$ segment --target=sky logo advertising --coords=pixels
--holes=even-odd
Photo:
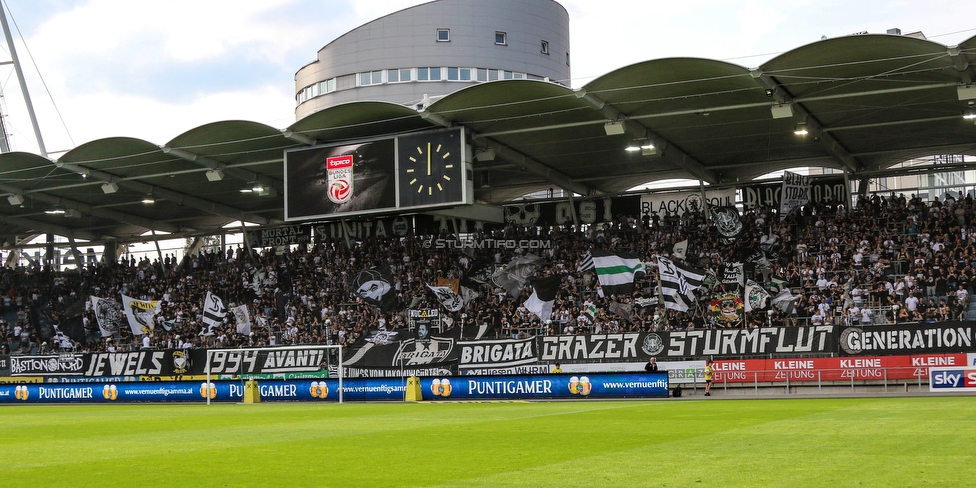
[[[976,390],[976,368],[930,368],[929,372],[930,380],[930,391],[961,390]]]

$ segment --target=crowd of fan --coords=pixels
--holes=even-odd
[[[976,239],[973,196],[924,202],[915,195],[862,197],[851,211],[838,204],[809,205],[781,220],[774,210],[763,206],[743,213],[743,233],[731,244],[700,211],[616,217],[615,221],[592,226],[505,227],[491,232],[494,239],[544,239],[552,245],[540,251],[545,261],[537,275],[564,274],[550,321],[543,322],[523,306],[531,287],[515,297],[489,282],[475,287],[480,294],[455,313],[446,313],[452,326],[488,324],[494,336],[519,338],[539,334],[574,334],[718,327],[749,327],[909,321],[943,321],[963,318],[976,271]],[[46,308],[55,324],[80,314],[88,337],[75,350],[106,351],[140,348],[230,347],[320,343],[354,345],[376,330],[408,330],[405,308],[437,308],[441,305],[427,287],[442,279],[463,278],[485,263],[503,265],[527,249],[430,250],[423,245],[430,235],[401,238],[367,238],[348,247],[344,240],[326,241],[285,251],[246,252],[243,248],[198,253],[179,262],[174,255],[152,261],[131,259],[64,272],[34,267],[2,270],[4,320],[0,321],[3,353],[54,350],[59,345],[42,343],[29,323],[28,307]],[[743,261],[763,250],[769,265],[746,263],[746,277],[768,286],[774,280],[786,281],[799,297],[793,312],[752,313],[733,323],[715,323],[703,297],[699,306],[687,312],[637,305],[656,293],[656,256],[670,255],[674,244],[687,239],[691,243],[687,264],[717,270],[722,264]],[[637,253],[648,265],[648,274],[637,280],[633,296],[602,296],[595,274],[576,271],[585,252],[592,247]],[[119,299],[120,295],[163,302],[153,331],[143,337],[132,335],[123,317],[118,334],[102,339],[88,296]],[[351,294],[349,282],[361,269],[392,264],[399,309],[383,312]],[[228,306],[247,303],[253,324],[252,334],[238,334],[232,314],[207,335],[201,310],[208,290],[224,297]],[[623,304],[628,313],[609,313],[611,303]],[[597,313],[586,313],[592,303]]]

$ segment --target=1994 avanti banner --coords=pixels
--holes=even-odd
[[[546,373],[550,363],[644,362],[652,357],[664,360],[698,358],[731,359],[755,357],[794,357],[800,355],[874,356],[961,353],[975,352],[976,322],[960,322],[933,324],[905,324],[859,327],[829,326],[701,330],[605,334],[542,336],[525,339],[461,340],[451,336],[368,342],[346,352],[344,365],[351,377],[377,377],[410,375],[427,376],[450,375],[537,374]],[[116,353],[68,354],[40,356],[0,356],[0,376],[83,378],[201,375],[206,371],[206,352],[202,350],[161,350]],[[216,375],[278,375],[311,374],[335,369],[335,360],[319,349],[268,351],[242,349],[215,351],[210,360],[210,372]]]

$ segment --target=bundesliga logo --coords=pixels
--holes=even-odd
[[[353,188],[353,155],[345,155],[343,156],[329,157],[326,162],[327,172],[327,196],[334,204],[342,204],[348,202],[352,196]]]
[[[105,385],[103,389],[103,396],[106,400],[115,401],[118,397],[118,393],[116,385]]]

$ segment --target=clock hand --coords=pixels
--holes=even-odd
[[[429,142],[427,145],[427,175],[430,176],[431,174],[431,145]]]

